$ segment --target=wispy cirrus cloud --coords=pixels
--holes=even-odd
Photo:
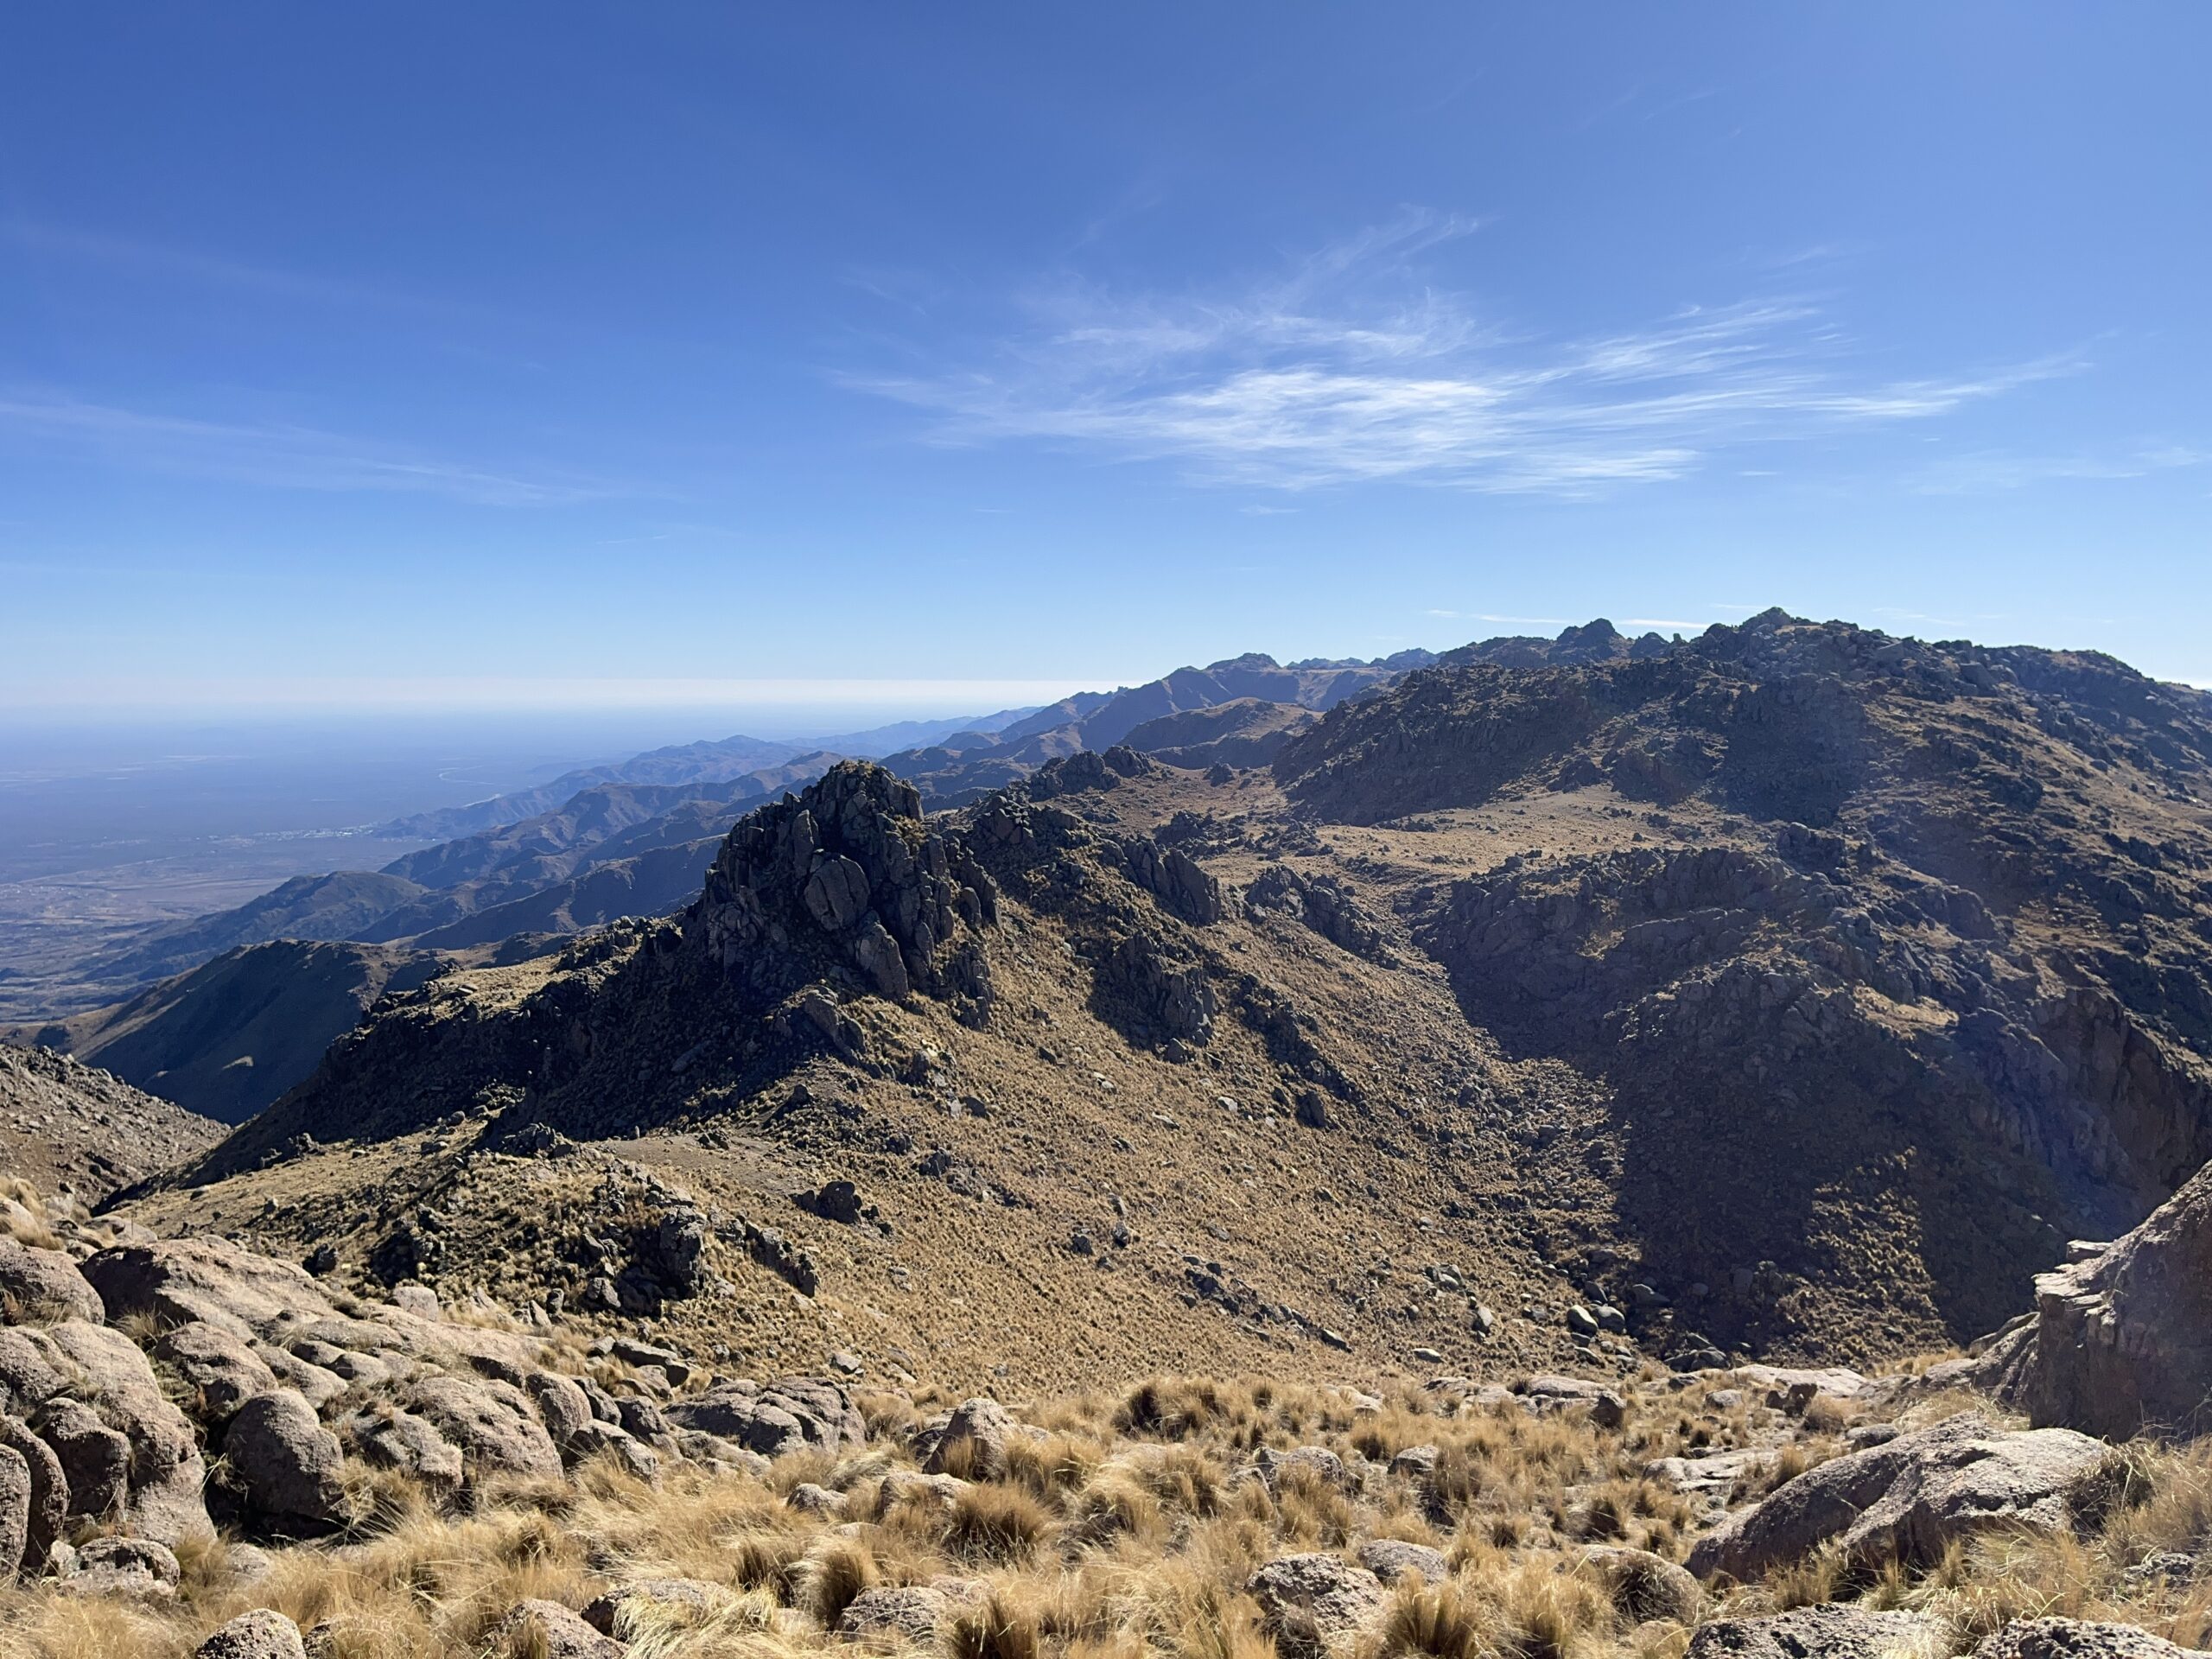
[[[2133,480],[2160,474],[2212,467],[2212,451],[2180,445],[2161,444],[2097,454],[2031,454],[1986,451],[1949,456],[1924,468],[1916,483],[1922,493],[1931,494],[1970,494],[2016,490],[2052,481]]]
[[[76,453],[129,467],[272,487],[314,491],[425,493],[482,505],[508,506],[560,505],[628,493],[601,480],[500,469],[297,424],[212,420],[146,411],[36,391],[0,392],[0,435]]]
[[[2079,365],[2058,358],[1975,373],[1897,379],[1857,375],[1848,344],[1814,300],[1781,295],[1681,309],[1638,330],[1573,340],[1547,340],[1485,317],[1469,298],[1423,283],[1418,256],[1478,229],[1473,221],[1414,212],[1294,262],[1281,276],[1230,294],[1133,296],[1075,283],[1028,298],[1023,323],[965,362],[921,372],[842,375],[843,385],[927,412],[931,441],[954,445],[1037,441],[1115,458],[1176,461],[1198,481],[1293,490],[1370,480],[1396,480],[1503,493],[1576,495],[1683,477],[1729,448],[1936,417]]]

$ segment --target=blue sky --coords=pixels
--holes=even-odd
[[[987,707],[1244,651],[1363,656],[1588,618],[1687,629],[1773,605],[1927,635],[2102,647],[2160,675],[2212,683],[2212,10],[2198,6],[590,7],[538,3],[12,7],[0,21],[0,588],[10,611],[0,710],[775,703]]]

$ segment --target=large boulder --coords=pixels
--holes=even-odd
[[[103,1304],[96,1290],[88,1283],[70,1256],[61,1252],[29,1247],[0,1231],[0,1318],[9,1324],[41,1323],[68,1318],[98,1322],[104,1318]]]
[[[225,1442],[226,1460],[253,1508],[275,1525],[321,1529],[341,1522],[346,1512],[342,1478],[343,1453],[337,1438],[321,1427],[312,1407],[297,1392],[273,1390],[251,1396],[236,1412]]]
[[[439,1497],[450,1496],[461,1488],[466,1473],[463,1456],[428,1419],[386,1405],[353,1414],[343,1422],[344,1434],[365,1461],[376,1466],[399,1471]]]
[[[791,1377],[763,1385],[745,1378],[721,1383],[702,1394],[677,1400],[664,1408],[666,1418],[677,1429],[695,1431],[734,1442],[743,1449],[771,1458],[817,1447],[835,1456],[866,1443],[867,1426],[843,1386],[827,1379]]]
[[[49,1328],[26,1333],[45,1346],[48,1363],[71,1378],[70,1392],[92,1402],[101,1421],[129,1443],[129,1491],[121,1519],[133,1535],[168,1545],[211,1530],[201,1495],[206,1470],[197,1439],[188,1421],[164,1395],[145,1355],[119,1331],[77,1320],[67,1320]],[[43,1409],[49,1417],[56,1404],[50,1399]],[[88,1513],[73,1500],[73,1511]]]
[[[473,1478],[493,1473],[558,1478],[563,1470],[559,1452],[526,1395],[512,1385],[498,1380],[444,1374],[418,1378],[407,1398],[411,1409],[433,1425],[440,1434],[461,1451]]]
[[[627,1644],[596,1631],[576,1613],[556,1602],[533,1599],[518,1602],[490,1633],[486,1653],[499,1659],[624,1659]]]
[[[2111,1496],[2111,1452],[2100,1442],[2065,1429],[2008,1431],[1972,1411],[1818,1465],[1788,1482],[1760,1503],[1733,1516],[1695,1546],[1688,1565],[1700,1578],[1723,1573],[1745,1581],[1823,1545],[1835,1544],[1853,1564],[1877,1567],[1894,1558],[1913,1566],[1932,1562],[1954,1541],[1994,1530],[2057,1533]]]
[[[2138,1227],[2114,1243],[2037,1278],[2034,1316],[1996,1341],[1984,1364],[1985,1376],[2000,1398],[2024,1411],[2037,1426],[2063,1426],[2119,1440],[2146,1429],[2190,1435],[2212,1427],[2206,1404],[2212,1400],[2212,1165],[2206,1165]]]
[[[1985,1639],[1974,1649],[1973,1659],[2196,1659],[2197,1650],[2185,1649],[2133,1625],[2048,1618],[2012,1622]]]
[[[226,1330],[205,1321],[192,1321],[162,1333],[152,1348],[155,1358],[166,1364],[194,1391],[199,1419],[210,1427],[227,1422],[249,1397],[276,1389],[277,1380],[270,1367],[255,1353],[249,1344]]]
[[[872,1637],[900,1639],[914,1647],[931,1649],[951,1611],[951,1600],[942,1589],[918,1586],[874,1586],[861,1591],[842,1609],[833,1632],[842,1639],[855,1641]]]
[[[24,1465],[29,1488],[23,1543],[18,1557],[22,1571],[30,1576],[44,1572],[49,1564],[53,1545],[63,1535],[67,1518],[69,1494],[66,1473],[53,1449],[21,1420],[0,1414],[0,1446],[16,1454]]]
[[[120,1319],[130,1314],[152,1314],[165,1326],[204,1320],[247,1341],[278,1325],[286,1317],[343,1319],[324,1292],[303,1269],[218,1237],[204,1236],[121,1246],[97,1253],[82,1264],[84,1275],[96,1289],[110,1319]]]
[[[29,1536],[32,1516],[33,1490],[29,1462],[13,1448],[0,1445],[0,1584],[12,1579],[22,1564]]]
[[[1855,1607],[1829,1605],[1804,1607],[1776,1616],[1721,1619],[1700,1626],[1691,1638],[1685,1659],[1939,1659],[1948,1651],[1943,1624],[1930,1616],[1910,1612],[1865,1611]]]
[[[984,1395],[965,1400],[950,1413],[941,1429],[934,1429],[922,1464],[925,1473],[950,1473],[964,1478],[994,1479],[1005,1473],[1007,1441],[1020,1430],[999,1402]]]
[[[129,1497],[132,1453],[129,1438],[107,1425],[90,1405],[65,1395],[48,1401],[37,1422],[37,1432],[59,1459],[69,1496],[69,1514],[95,1522],[106,1522],[121,1516]]]
[[[1322,1654],[1342,1656],[1357,1649],[1378,1628],[1386,1604],[1385,1591],[1375,1573],[1331,1554],[1316,1552],[1282,1557],[1264,1565],[1251,1575],[1245,1587],[1260,1606],[1263,1626],[1284,1655],[1310,1659]]]
[[[257,1609],[235,1618],[207,1637],[195,1650],[195,1659],[305,1659],[305,1647],[298,1625],[283,1613],[269,1609]]]

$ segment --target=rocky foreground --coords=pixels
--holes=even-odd
[[[914,1385],[873,1392],[830,1376],[753,1381],[646,1342],[520,1327],[486,1305],[446,1308],[418,1285],[373,1303],[222,1238],[160,1239],[16,1185],[0,1242],[0,1654],[294,1659],[304,1655],[659,1656],[908,1649],[980,1659],[1152,1653],[1258,1659],[1488,1659],[1488,1656],[1976,1654],[1979,1659],[2173,1655],[2212,1632],[2212,1591],[2197,1580],[2212,1510],[2212,1453],[2196,1441],[2113,1440],[2022,1421],[1974,1386],[2031,1394],[2046,1415],[2073,1358],[2007,1338],[1984,1356],[1882,1375],[1751,1366],[1604,1382],[1540,1374],[1489,1382],[1455,1376],[1370,1390],[1260,1381],[1154,1380],[1125,1390],[1007,1402]],[[2061,1278],[2071,1307],[2091,1280],[2147,1319],[2145,1287],[2191,1266],[2200,1205],[2191,1190],[2107,1254],[2130,1270]],[[2177,1386],[2168,1343],[2138,1393]]]

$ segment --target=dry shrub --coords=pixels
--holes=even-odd
[[[1209,1517],[1220,1511],[1224,1480],[1224,1471],[1214,1459],[1195,1448],[1181,1445],[1145,1450],[1128,1459],[1124,1465],[1131,1476],[1167,1509],[1186,1517]]]
[[[834,1627],[844,1611],[861,1592],[881,1582],[881,1574],[869,1545],[856,1539],[837,1538],[826,1541],[822,1547],[808,1555],[800,1568],[801,1598],[805,1607],[826,1628]]]
[[[1443,1515],[1454,1516],[1480,1497],[1489,1480],[1490,1457],[1478,1442],[1467,1442],[1440,1445],[1433,1475],[1427,1483],[1433,1505]]]
[[[1161,1501],[1126,1469],[1108,1471],[1077,1494],[1071,1507],[1070,1537],[1079,1544],[1089,1545],[1123,1537],[1145,1545],[1157,1545],[1166,1533]]]
[[[995,1592],[979,1605],[957,1612],[944,1639],[947,1659],[1039,1659],[1040,1635],[1037,1620],[1027,1610],[1015,1605],[1007,1595]]]
[[[1540,1562],[1526,1562],[1503,1573],[1492,1589],[1502,1623],[1497,1644],[1501,1650],[1522,1659],[1568,1659],[1611,1631],[1614,1615],[1611,1603],[1605,1590],[1585,1574],[1558,1572]]]
[[[1385,1659],[1395,1659],[1395,1656],[1422,1656],[1428,1659],[1492,1659],[1495,1651],[1491,1639],[1492,1618],[1488,1609],[1463,1590],[1449,1584],[1434,1586],[1416,1585],[1400,1590],[1388,1608],[1376,1642],[1376,1652]]]
[[[1052,1499],[1086,1485],[1104,1460],[1103,1452],[1094,1443],[1062,1433],[1038,1442],[1019,1435],[1008,1440],[1005,1455],[1005,1478],[1042,1499]]]
[[[961,1491],[944,1517],[942,1537],[946,1549],[969,1561],[1020,1562],[1028,1560],[1053,1528],[1052,1514],[1035,1497],[1021,1488],[976,1484]]]
[[[1127,1395],[1116,1414],[1113,1425],[1117,1433],[1173,1440],[1182,1440],[1233,1416],[1233,1408],[1218,1384],[1210,1380],[1153,1378],[1141,1382]]]

